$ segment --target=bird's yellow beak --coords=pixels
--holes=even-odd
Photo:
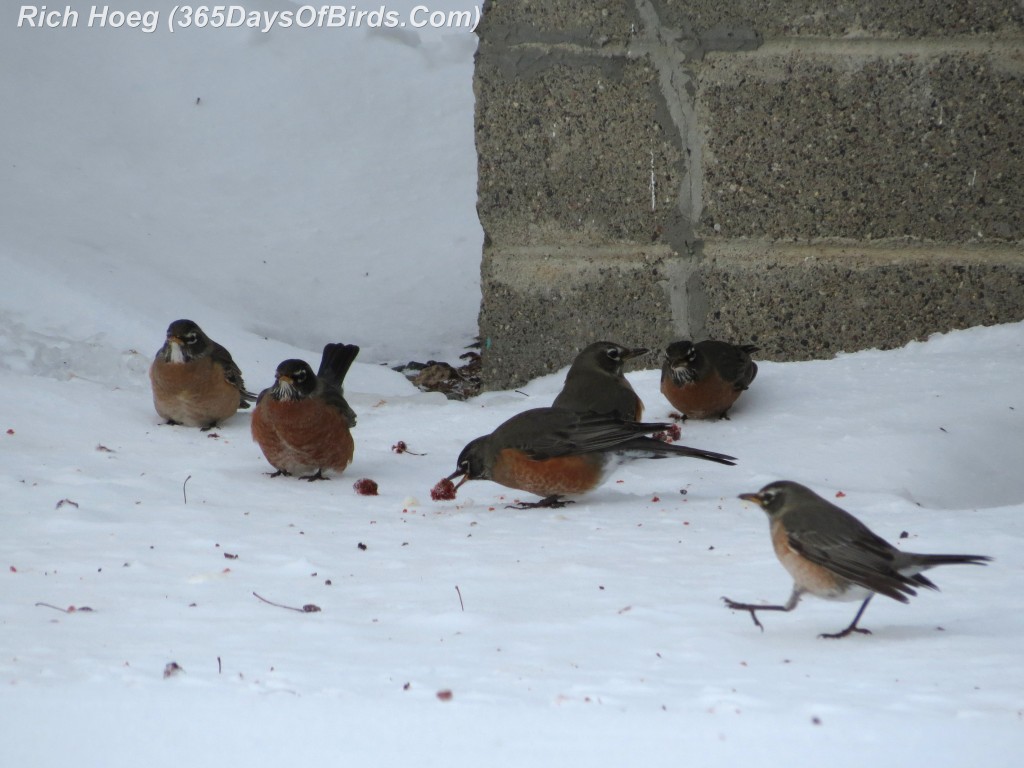
[[[469,479],[468,473],[464,473],[460,470],[457,470],[450,475],[446,479],[450,481],[454,480],[457,477],[461,477],[458,483],[456,483],[454,487],[456,491],[463,484]]]
[[[739,499],[752,502],[758,505],[763,507],[764,500],[760,493],[743,493],[738,496]]]

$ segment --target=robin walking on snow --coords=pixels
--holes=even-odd
[[[642,419],[644,408],[643,403],[623,374],[623,368],[626,361],[648,352],[645,348],[627,348],[611,342],[601,341],[587,346],[577,355],[567,374],[563,388],[553,403],[553,407],[564,408],[580,413],[612,414],[623,420],[638,421]]]
[[[351,463],[354,452],[354,442],[350,431],[356,422],[356,416],[344,397],[343,380],[359,351],[356,345],[328,344],[324,348],[319,370],[316,376],[305,361],[294,359],[285,360],[277,367],[274,385],[260,393],[251,421],[252,434],[268,461],[277,471],[271,475],[297,475],[309,481],[324,479],[323,471],[330,470],[340,473]]]
[[[210,339],[194,321],[182,319],[171,323],[167,330],[165,342],[156,355],[149,371],[155,410],[168,424],[183,425],[208,430],[231,416],[240,408],[248,408],[255,395],[246,390],[241,373],[227,349]]]
[[[661,378],[661,391],[673,406],[681,412],[685,418],[702,419],[727,418],[727,413],[743,391],[747,389],[756,376],[757,366],[750,355],[759,348],[751,345],[740,346],[713,340],[707,340],[694,343],[684,340],[672,343],[667,348]]]
[[[863,601],[851,624],[840,632],[820,635],[825,638],[841,638],[855,632],[869,635],[871,631],[856,626],[874,595],[881,594],[904,603],[916,594],[916,588],[939,589],[920,572],[933,567],[948,564],[984,564],[992,559],[982,555],[933,555],[909,553],[896,548],[875,534],[852,515],[816,494],[807,487],[791,481],[779,481],[767,485],[758,492],[741,494],[739,498],[757,503],[768,514],[772,541],[777,557],[793,578],[794,586],[789,600],[783,605],[754,605],[723,598],[728,608],[749,611],[756,626],[763,628],[756,615],[758,611],[792,611],[805,593],[831,600],[848,601]]]
[[[467,444],[458,457],[457,468],[447,479],[461,478],[456,489],[468,480],[490,480],[510,488],[526,491],[543,497],[541,502],[520,504],[519,508],[563,506],[562,496],[583,494],[599,486],[613,469],[623,462],[639,458],[692,457],[729,465],[735,464],[732,456],[668,443],[646,436],[667,429],[668,424],[625,421],[609,415],[581,414],[562,408],[551,407],[528,410],[509,419],[488,435],[479,437]]]

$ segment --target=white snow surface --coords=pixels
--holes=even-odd
[[[1017,766],[1024,747],[1024,396],[1024,323],[946,333],[895,351],[867,351],[809,363],[766,363],[727,421],[684,423],[682,443],[738,456],[736,468],[687,459],[633,462],[596,491],[561,510],[512,510],[504,505],[527,496],[484,481],[465,484],[454,502],[431,502],[430,486],[452,471],[461,446],[521,410],[551,403],[565,371],[463,403],[420,392],[381,362],[457,353],[475,331],[480,235],[475,216],[471,78],[474,37],[466,32],[370,30],[153,34],[89,30],[14,30],[8,13],[0,24],[3,166],[0,238],[0,515],[0,765],[7,766],[530,766],[864,766]],[[275,364],[289,356],[316,362],[323,343],[344,340],[364,347],[345,388],[359,419],[354,463],[326,483],[270,477],[244,411],[211,432],[162,425],[152,407],[146,370],[169,321],[189,316],[232,351],[252,390],[270,385]],[[803,481],[908,551],[989,554],[989,567],[951,566],[929,573],[943,591],[924,591],[907,605],[876,598],[861,623],[875,633],[832,642],[816,635],[846,627],[857,605],[807,599],[791,614],[764,614],[764,632],[720,601],[784,602],[792,584],[772,553],[763,512],[735,497],[779,478]],[[654,370],[629,374],[654,420],[670,414]],[[363,476],[379,483],[379,496],[357,496],[352,483]],[[392,451],[399,439],[420,455]]]

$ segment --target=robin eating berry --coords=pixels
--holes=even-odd
[[[456,488],[469,480],[490,480],[507,487],[526,491],[544,497],[540,502],[521,504],[520,508],[562,506],[562,496],[583,494],[599,486],[613,468],[626,461],[643,458],[692,457],[729,465],[734,465],[734,457],[709,451],[672,444],[651,438],[649,434],[665,430],[669,424],[626,421],[609,415],[581,414],[566,409],[550,407],[528,410],[509,419],[488,435],[479,437],[467,444],[458,457],[456,470],[447,479],[461,478]]]

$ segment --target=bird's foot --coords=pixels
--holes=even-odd
[[[569,504],[575,503],[574,501],[563,499],[557,495],[553,495],[544,498],[537,502],[521,502],[511,505],[506,505],[506,508],[523,510],[527,509],[546,508],[550,508],[554,509],[561,508]]]
[[[847,636],[853,633],[857,633],[870,635],[872,634],[871,630],[854,626],[851,626],[839,632],[835,633],[822,633],[818,635],[819,638],[830,639],[839,639]]]
[[[727,608],[735,610],[743,610],[749,612],[753,621],[754,625],[758,627],[763,633],[764,629],[756,614],[757,611],[765,608],[765,606],[761,606],[750,604],[736,602],[726,597],[722,597]],[[773,610],[778,609],[775,607],[768,607],[769,610]]]

